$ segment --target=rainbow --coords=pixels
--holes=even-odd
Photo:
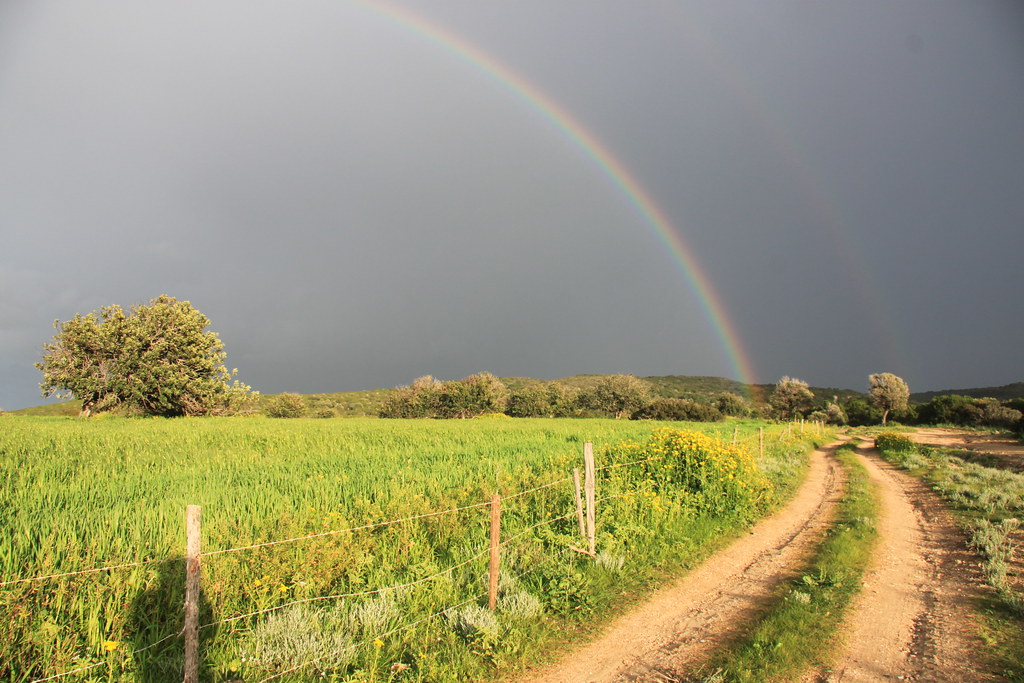
[[[406,9],[381,0],[356,0],[358,5],[457,56],[483,74],[499,83],[548,121],[590,159],[630,202],[673,255],[720,340],[736,378],[746,384],[753,384],[755,376],[750,358],[744,349],[739,335],[709,277],[700,266],[692,250],[662,210],[619,160],[574,117],[544,92],[515,72],[460,36]]]

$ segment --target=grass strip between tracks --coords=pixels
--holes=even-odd
[[[858,460],[852,444],[843,444],[835,453],[849,474],[847,488],[839,504],[835,519],[812,559],[798,578],[791,582],[776,605],[753,629],[750,635],[725,650],[713,665],[714,673],[703,680],[710,682],[789,680],[811,666],[826,664],[834,650],[835,634],[852,599],[860,590],[864,572],[871,558],[877,537],[876,524],[879,507],[877,487],[870,481],[867,471]]]

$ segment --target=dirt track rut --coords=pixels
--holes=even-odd
[[[708,655],[738,631],[765,602],[782,580],[792,576],[827,526],[842,489],[842,470],[830,455],[840,441],[812,454],[808,477],[793,500],[780,512],[756,525],[751,532],[712,557],[676,583],[656,593],[648,602],[612,623],[597,640],[568,656],[564,661],[521,679],[533,683],[603,683],[623,681],[675,681],[698,668]]]
[[[864,590],[852,604],[843,635],[847,644],[835,665],[806,677],[804,681],[874,681],[897,680],[922,681],[979,681],[998,680],[978,664],[982,645],[975,634],[970,609],[970,600],[984,590],[976,558],[967,551],[961,531],[939,499],[922,481],[901,472],[882,460],[875,449],[862,446],[858,451],[881,495],[881,513],[878,525],[879,541],[873,564],[864,579]]]
[[[970,603],[985,590],[976,557],[967,551],[961,531],[936,494],[923,483],[885,463],[873,448],[862,445],[857,451],[880,492],[879,542],[861,594],[855,599],[840,636],[844,644],[834,665],[807,673],[804,683],[904,680],[913,681],[998,681],[982,662],[983,645],[976,634]],[[782,580],[794,575],[826,528],[843,488],[843,471],[830,455],[839,442],[812,454],[808,479],[788,506],[674,584],[662,590],[637,609],[613,622],[598,639],[565,657],[563,661],[520,679],[525,683],[617,683],[625,681],[670,682],[696,680],[713,672],[701,670],[710,655],[749,624]]]

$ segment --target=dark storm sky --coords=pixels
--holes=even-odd
[[[785,373],[819,385],[865,389],[869,372],[894,371],[919,390],[1002,384],[1024,379],[1024,267],[1024,6],[1012,1],[746,2],[517,2],[286,0],[153,3],[119,0],[5,0],[0,18],[0,408],[38,404],[38,359],[53,322],[115,302],[127,307],[164,293],[189,300],[211,319],[242,379],[261,391],[340,391],[400,385],[426,373],[448,379],[478,371],[552,378],[582,372],[737,376],[735,365],[678,259],[622,189],[534,103],[457,48],[471,46],[545,95],[601,143],[663,211],[707,275],[758,382],[773,382]]]

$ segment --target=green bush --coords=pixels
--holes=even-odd
[[[724,420],[723,414],[713,406],[705,405],[689,399],[667,398],[659,398],[651,402],[634,413],[630,419],[642,419],[672,421],[688,421],[711,422]]]
[[[713,405],[718,411],[724,415],[740,417],[747,417],[751,411],[749,404],[743,397],[733,393],[726,392],[719,395],[715,400]]]
[[[283,393],[271,399],[263,410],[267,416],[275,418],[297,418],[303,416],[305,409],[305,404],[303,398],[299,393]]]
[[[846,414],[849,426],[860,426],[880,424],[882,420],[882,411],[868,403],[866,400],[859,398],[853,398],[841,402],[840,406]]]
[[[512,417],[544,417],[551,414],[551,405],[547,388],[537,382],[525,386],[511,393],[507,399],[506,413]]]

